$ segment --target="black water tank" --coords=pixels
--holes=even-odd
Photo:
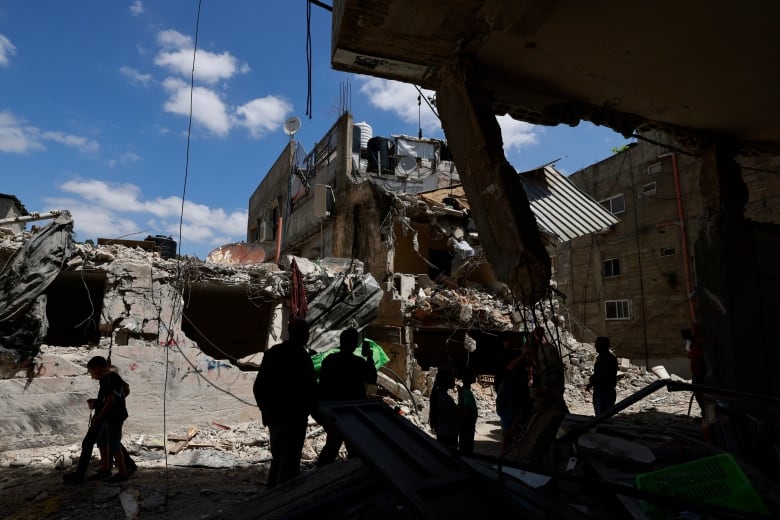
[[[356,153],[359,154],[361,149],[361,126],[353,125],[352,153]]]
[[[368,157],[367,171],[386,174],[392,174],[393,172],[390,167],[390,159],[392,142],[388,139],[383,137],[373,137],[367,141]]]
[[[154,241],[156,245],[156,251],[158,251],[163,259],[171,259],[176,257],[177,243],[169,236],[160,235],[150,236],[152,235],[146,237],[146,241]]]

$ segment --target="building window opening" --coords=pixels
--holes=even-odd
[[[656,182],[650,182],[652,183],[645,184],[642,188],[642,195],[644,196],[648,196],[656,194],[657,188]]]
[[[671,247],[663,247],[665,248],[661,248],[660,252],[662,257],[669,256],[673,256],[677,253],[676,252],[675,248]]]
[[[660,173],[664,171],[663,163],[659,161],[652,163],[647,167],[647,172],[652,175]]]
[[[623,194],[620,194],[600,201],[601,205],[613,214],[616,215],[625,212],[625,200]]]
[[[619,261],[616,257],[612,259],[608,259],[603,261],[602,274],[603,277],[612,277],[620,275],[620,266]]]
[[[605,318],[608,320],[630,320],[630,300],[605,300]]]

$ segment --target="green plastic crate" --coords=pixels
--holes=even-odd
[[[637,488],[663,495],[690,499],[697,502],[726,507],[742,511],[770,516],[770,512],[734,458],[728,452],[683,464],[639,475],[635,478]],[[643,501],[643,509],[654,518],[664,518],[660,504],[651,504]]]

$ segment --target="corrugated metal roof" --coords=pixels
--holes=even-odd
[[[537,169],[521,173],[520,178],[529,200],[532,211],[536,217],[539,227],[557,236],[560,241],[565,242],[577,237],[604,230],[619,222],[619,219],[587,194],[583,192],[551,165],[547,165]]]
[[[551,165],[548,165],[519,174],[533,213],[541,230],[553,235],[562,243],[577,237],[604,230],[619,222],[619,219],[587,194],[583,192]],[[445,198],[452,197],[460,203],[461,209],[469,207],[462,186],[459,185],[416,194],[430,205],[446,205]]]

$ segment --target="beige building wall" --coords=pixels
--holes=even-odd
[[[675,152],[670,148],[641,140],[630,148],[569,176],[579,188],[612,209],[621,221],[607,232],[581,237],[558,247],[556,257],[558,288],[564,293],[572,327],[584,340],[601,335],[609,336],[618,355],[649,366],[663,363],[682,376],[688,376],[687,360],[679,330],[690,327],[697,318],[696,285],[693,250],[703,212],[703,201],[699,187],[700,161],[694,157]],[[780,188],[776,175],[777,166],[753,158],[743,170],[743,177],[750,191],[750,201],[746,208],[746,216],[761,222],[778,222],[778,199]],[[652,140],[661,140],[660,135],[652,135]]]

